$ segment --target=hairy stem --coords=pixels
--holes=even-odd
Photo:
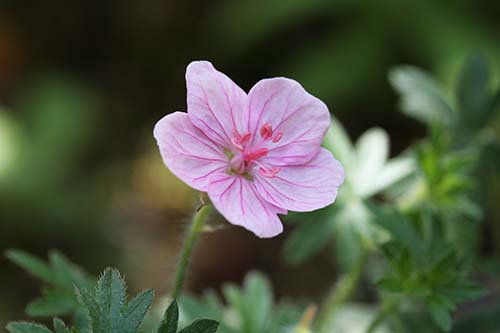
[[[356,289],[362,275],[367,256],[367,252],[366,249],[357,262],[350,271],[341,276],[328,295],[317,318],[316,326],[318,330],[318,333],[329,333],[330,329],[331,319],[342,304],[343,304],[348,300]]]
[[[195,244],[198,239],[203,227],[208,214],[210,212],[211,206],[207,205],[204,205],[199,208],[194,216],[190,227],[186,235],[181,251],[178,262],[174,283],[171,294],[172,298],[177,299],[181,292],[184,283],[186,271]]]

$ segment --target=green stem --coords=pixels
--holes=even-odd
[[[177,270],[175,275],[175,279],[173,287],[171,294],[172,298],[177,299],[181,292],[184,283],[186,271],[194,246],[200,234],[203,229],[204,223],[211,208],[211,206],[203,205],[196,213],[193,218],[192,223],[189,229],[183,244],[179,258],[178,263]]]
[[[341,276],[327,297],[318,315],[316,325],[319,333],[330,333],[331,319],[339,308],[348,300],[356,289],[361,278],[367,256],[367,251],[365,250],[364,252],[349,272]]]
[[[393,297],[390,297],[385,299],[377,314],[374,318],[370,324],[368,328],[367,333],[374,333],[376,328],[386,319],[387,315],[391,313],[396,307],[398,303],[397,298]]]

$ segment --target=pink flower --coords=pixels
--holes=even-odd
[[[243,226],[260,237],[273,237],[282,232],[283,226],[277,214],[287,214],[287,210],[298,211],[310,211],[324,207],[334,202],[339,188],[344,179],[343,168],[330,152],[320,146],[330,123],[330,114],[325,104],[305,91],[298,82],[285,78],[275,78],[260,80],[247,94],[226,75],[218,71],[208,61],[195,61],[188,65],[186,73],[188,113],[175,112],[164,117],[155,125],[154,134],[165,164],[175,175],[195,189],[206,192],[217,210],[232,224]]]

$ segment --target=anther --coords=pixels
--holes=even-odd
[[[271,137],[272,137],[273,134],[272,125],[268,123],[266,123],[261,127],[260,132],[260,134],[263,139],[266,140]]]
[[[247,153],[244,154],[244,160],[247,162],[254,160],[256,160],[267,155],[268,153],[268,149],[264,148],[262,148],[253,152]]]
[[[282,169],[278,167],[268,168],[260,167],[259,170],[260,174],[264,176],[265,177],[272,178]]]
[[[276,142],[280,141],[283,136],[283,132],[279,131],[281,132],[278,132],[276,136],[274,137],[272,141],[274,143],[278,143]]]

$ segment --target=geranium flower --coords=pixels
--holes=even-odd
[[[285,78],[275,78],[260,80],[247,94],[226,75],[218,71],[208,61],[195,61],[188,65],[186,73],[188,113],[175,112],[164,117],[156,124],[154,132],[164,163],[176,176],[195,189],[206,192],[216,209],[232,224],[243,226],[260,237],[272,237],[281,233],[284,227],[276,214],[287,214],[288,210],[297,211],[311,211],[327,206],[335,201],[337,190],[344,178],[343,168],[330,152],[319,147],[330,124],[330,114],[325,104],[305,91],[298,82]]]

